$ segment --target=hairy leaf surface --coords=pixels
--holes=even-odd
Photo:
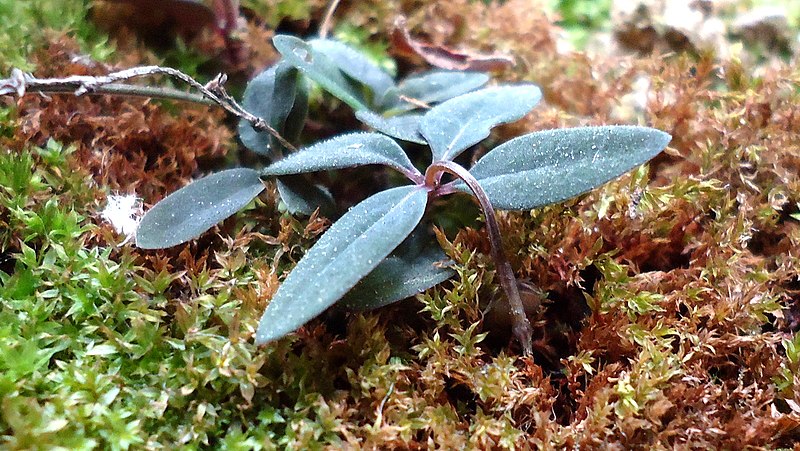
[[[300,150],[274,163],[263,170],[261,175],[270,176],[296,174],[374,164],[386,165],[397,169],[405,173],[417,171],[400,146],[392,139],[382,134],[376,133],[354,133],[335,137]]]
[[[281,199],[290,213],[294,214],[311,215],[318,207],[324,216],[330,216],[334,214],[335,210],[335,204],[332,195],[324,186],[311,183],[305,177],[298,175],[284,176],[276,178],[276,186]]]
[[[349,309],[358,311],[379,308],[409,297],[426,290],[452,277],[456,272],[449,267],[436,265],[447,260],[447,256],[439,247],[434,245],[414,255],[404,255],[400,252],[396,252],[387,258],[347,293],[342,302]]]
[[[491,129],[497,125],[518,120],[527,114],[541,99],[541,92],[538,87],[531,85],[518,85],[487,88],[454,98],[434,107],[424,115],[420,123],[420,131],[431,146],[434,161],[451,160],[469,147],[488,137]]]
[[[292,36],[284,35],[278,35],[273,38],[273,44],[283,57],[286,62],[299,69],[309,78],[317,83],[324,89],[347,104],[356,111],[368,108],[352,82],[347,79],[336,63],[332,61],[324,54],[316,50],[309,44],[302,40]]]
[[[174,192],[152,207],[142,218],[136,233],[136,243],[138,247],[148,249],[167,248],[195,238],[219,222],[232,215],[252,201],[264,188],[258,172],[252,169],[240,168],[227,170],[202,178]]]
[[[244,108],[255,115],[264,119],[288,141],[294,141],[299,137],[308,109],[308,84],[296,68],[284,63],[280,63],[265,70],[248,83],[243,96],[242,104]],[[242,141],[249,149],[259,154],[273,158],[281,155],[280,143],[268,132],[257,132],[248,121],[241,120],[239,124],[239,134]]]
[[[469,72],[436,70],[409,77],[400,82],[397,87],[390,88],[385,95],[381,106],[383,111],[399,112],[417,109],[418,106],[402,98],[414,99],[428,105],[445,101],[463,94],[470,92],[483,86],[488,82],[489,78],[487,74],[479,72]]]
[[[361,279],[368,274],[407,237],[419,222],[424,212],[427,200],[427,190],[418,186],[403,186],[381,192],[370,197],[354,207],[332,225],[300,261],[283,282],[268,306],[260,321],[256,336],[256,343],[261,344],[281,337],[295,330],[336,302]]]
[[[667,146],[671,138],[668,134],[652,128],[633,126],[601,126],[551,130],[532,133],[511,140],[495,148],[478,161],[470,171],[486,192],[495,208],[511,210],[526,210],[561,201],[580,194],[600,185],[651,159]],[[458,184],[459,190],[468,191],[465,185]]]
[[[404,141],[411,142],[423,145],[427,144],[419,131],[419,121],[423,115],[411,113],[387,118],[367,110],[356,111],[356,117],[361,121],[376,130],[384,134]]]
[[[341,42],[328,39],[314,39],[307,42],[317,51],[324,54],[338,66],[340,70],[355,80],[369,87],[373,95],[373,103],[378,103],[387,90],[395,85],[392,77],[380,68],[361,52]]]

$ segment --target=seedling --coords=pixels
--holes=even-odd
[[[671,136],[651,128],[628,126],[590,127],[544,131],[520,136],[494,148],[468,170],[452,161],[463,152],[486,138],[494,126],[518,120],[530,111],[542,97],[539,89],[531,84],[485,88],[453,98],[434,107],[419,117],[418,132],[431,149],[432,162],[423,172],[417,169],[397,141],[380,133],[353,133],[339,136],[295,152],[259,171],[248,169],[232,169],[199,180],[165,198],[146,214],[137,233],[137,244],[144,248],[167,247],[191,239],[250,202],[264,188],[261,179],[367,165],[384,165],[402,173],[412,184],[383,190],[356,205],[331,226],[288,275],[272,299],[259,324],[255,342],[264,343],[283,337],[336,303],[361,282],[374,290],[373,294],[351,302],[362,309],[383,305],[435,284],[441,277],[422,277],[442,271],[431,264],[402,264],[402,258],[389,256],[419,225],[430,199],[458,192],[472,193],[483,211],[498,275],[514,322],[513,332],[527,354],[531,349],[531,327],[524,313],[513,271],[505,256],[493,208],[527,210],[573,197],[601,184],[652,158],[668,144]],[[443,182],[443,174],[451,174],[456,180]],[[407,290],[397,290],[406,283]]]
[[[432,198],[460,192],[473,194],[484,214],[496,269],[513,322],[513,332],[526,354],[531,352],[531,328],[523,309],[514,274],[503,250],[494,209],[528,210],[576,196],[612,179],[658,154],[670,142],[670,135],[651,128],[631,126],[586,127],[535,132],[512,139],[487,152],[469,171],[453,159],[489,136],[492,127],[521,119],[540,101],[541,91],[534,85],[499,86],[475,90],[487,82],[485,74],[436,72],[394,83],[389,76],[356,51],[334,41],[318,40],[308,43],[292,37],[277,36],[274,43],[285,59],[252,81],[245,93],[244,109],[223,90],[223,76],[204,86],[177,70],[155,66],[129,69],[100,77],[76,76],[60,79],[39,79],[16,70],[9,79],[0,81],[0,95],[36,90],[42,92],[121,93],[215,103],[243,120],[239,134],[246,145],[272,163],[260,171],[246,168],[226,170],[199,180],[169,195],[145,214],[136,231],[136,244],[142,248],[165,248],[191,240],[248,204],[264,190],[263,178],[277,178],[280,195],[290,211],[309,211],[321,206],[329,195],[324,187],[308,185],[302,174],[366,165],[385,165],[403,174],[412,184],[385,189],[356,205],[331,226],[288,275],[266,309],[257,330],[256,343],[264,343],[283,337],[344,298],[347,307],[358,309],[375,308],[409,296],[449,278],[453,271],[434,264],[444,256],[440,250],[421,248],[412,236]],[[379,132],[345,134],[294,152],[307,113],[308,93],[307,77],[355,109],[356,116]],[[125,79],[163,73],[187,82],[202,93],[202,97],[182,92],[121,84]],[[431,163],[421,172],[393,138],[430,147]],[[414,112],[438,103],[423,113]],[[455,180],[443,179],[447,173]]]
[[[482,87],[488,82],[489,77],[484,73],[435,70],[407,77],[396,84],[391,76],[360,52],[335,40],[325,39],[302,40],[292,36],[278,35],[272,41],[283,58],[253,79],[248,85],[243,98],[243,108],[264,119],[285,139],[283,143],[274,135],[257,131],[249,120],[241,120],[239,127],[240,138],[246,147],[270,161],[276,161],[295,149],[285,142],[294,143],[299,140],[308,109],[309,79],[352,108],[360,120],[375,129],[390,136],[409,142],[427,144],[417,130],[421,114],[414,112]],[[285,176],[277,178],[277,187],[282,200],[290,213],[310,214],[317,208],[328,214],[333,212],[331,196],[326,189],[298,176]]]

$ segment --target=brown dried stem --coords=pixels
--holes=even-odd
[[[488,235],[491,246],[491,252],[501,286],[505,292],[509,310],[513,323],[512,330],[515,337],[522,347],[525,355],[530,355],[532,351],[532,327],[526,315],[513,270],[504,252],[499,227],[493,207],[487,195],[476,179],[463,167],[455,163],[447,161],[439,161],[433,163],[426,172],[426,186],[436,186],[439,182],[442,173],[449,173],[464,181],[473,193],[485,215]]]

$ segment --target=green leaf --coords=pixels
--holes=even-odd
[[[318,207],[321,213],[326,216],[332,216],[335,211],[335,207],[333,198],[329,191],[323,186],[311,183],[305,178],[299,175],[292,176],[284,176],[276,178],[276,185],[281,199],[290,213],[295,214],[311,215]]]
[[[373,164],[383,164],[394,168],[406,174],[418,172],[400,146],[392,139],[384,135],[376,133],[353,133],[335,137],[300,150],[270,165],[262,170],[262,175],[267,176],[289,175]]]
[[[142,219],[136,232],[136,243],[138,247],[145,249],[167,248],[193,239],[228,217],[232,215],[252,201],[264,188],[258,172],[250,169],[240,168],[227,170],[200,179],[174,192],[151,208]]]
[[[419,144],[426,145],[427,143],[419,132],[419,122],[422,116],[419,114],[407,114],[386,118],[373,112],[366,110],[356,111],[356,117],[361,121],[376,130],[386,135],[405,141]]]
[[[304,123],[308,108],[308,84],[297,69],[286,63],[279,63],[267,69],[249,82],[245,90],[242,103],[243,107],[255,115],[263,118],[286,139],[291,142],[298,139]],[[270,134],[266,132],[257,132],[248,121],[242,120],[239,124],[239,134],[242,141],[249,149],[259,154],[273,158],[282,154],[280,143]]]
[[[400,82],[397,87],[389,89],[385,95],[381,106],[384,112],[400,112],[417,109],[419,107],[413,103],[403,100],[403,97],[417,100],[429,105],[445,101],[463,94],[470,92],[483,86],[488,82],[489,78],[487,74],[476,72],[442,71],[438,70],[409,77]]]
[[[355,110],[369,109],[363,100],[351,81],[347,79],[336,63],[304,41],[295,37],[286,35],[278,35],[273,38],[273,44],[283,57],[286,62],[299,69],[309,78],[320,85],[324,89],[347,104]]]
[[[354,207],[337,221],[304,256],[280,286],[260,320],[256,336],[256,344],[262,344],[281,337],[295,330],[336,302],[361,279],[368,274],[407,237],[419,222],[424,212],[427,201],[427,190],[422,186],[402,186],[375,194]]]
[[[541,92],[538,87],[531,85],[518,85],[487,88],[451,99],[433,108],[424,115],[420,123],[420,131],[431,147],[435,161],[445,161],[453,159],[466,149],[489,136],[490,130],[497,125],[518,120],[528,113],[541,99]]]
[[[373,94],[372,99],[373,103],[378,104],[388,89],[394,87],[394,82],[391,76],[380,68],[361,52],[341,42],[328,39],[313,39],[308,42],[315,50],[327,56],[345,74],[362,84],[370,88]]]
[[[438,246],[430,246],[419,252],[410,255],[400,247],[382,262],[341,299],[346,308],[358,311],[375,309],[412,296],[445,281],[455,275],[455,271],[449,267],[437,265],[447,260],[446,254]]]
[[[635,126],[601,126],[551,130],[532,133],[516,138],[497,147],[480,159],[470,171],[486,192],[495,208],[511,210],[528,210],[567,199],[592,189],[651,159],[665,148],[671,139],[671,135],[655,129]],[[467,192],[467,187],[460,183],[459,189]]]

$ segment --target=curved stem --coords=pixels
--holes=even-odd
[[[433,163],[426,172],[426,186],[437,186],[443,171],[463,180],[472,191],[485,215],[488,234],[491,246],[491,253],[495,262],[496,270],[501,286],[505,292],[513,322],[512,330],[515,337],[521,345],[525,354],[530,355],[532,351],[532,327],[526,315],[512,268],[502,248],[502,241],[499,228],[494,210],[488,197],[476,179],[464,167],[449,161],[439,161]]]

